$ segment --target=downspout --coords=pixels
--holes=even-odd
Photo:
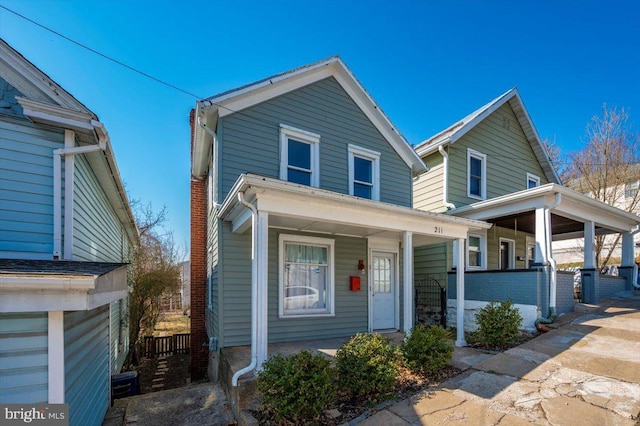
[[[216,145],[217,137],[216,133],[206,126],[206,124],[202,121],[200,117],[197,118],[198,125],[204,129],[212,138],[212,164],[217,165],[216,160],[217,162],[216,151]],[[219,209],[221,205],[212,200],[212,205],[215,210]],[[213,172],[217,173],[217,168],[211,171]],[[214,187],[214,191],[216,190]]]
[[[556,193],[555,201],[544,207],[545,234],[546,258],[542,260],[550,265],[549,275],[549,317],[544,317],[538,318],[535,322],[536,327],[540,324],[550,324],[554,322],[557,316],[556,303],[557,296],[556,279],[557,263],[551,254],[552,247],[551,228],[550,211],[559,205],[561,201],[561,193]]]
[[[54,225],[53,234],[54,240],[53,259],[62,259],[62,179],[61,160],[62,156],[70,156],[79,154],[106,150],[106,141],[100,136],[98,145],[93,145],[78,147],[67,147],[53,151],[53,192],[54,196],[53,203],[53,219]],[[72,199],[65,197],[65,215],[72,214],[73,208]],[[72,188],[73,184],[73,172],[66,172],[68,176],[72,177],[71,182],[65,182],[65,188]],[[70,131],[65,132],[65,139],[74,137],[74,132]],[[71,253],[65,253],[65,257],[70,259]]]
[[[448,210],[457,208],[456,206],[448,201],[448,165],[449,159],[448,154],[442,145],[438,145],[438,150],[443,158],[443,204]]]
[[[633,263],[632,281],[632,286],[636,289],[640,289],[640,280],[638,280],[638,266],[634,259],[632,259]],[[638,233],[640,232],[640,226],[636,226],[636,229],[631,232],[631,238],[633,242],[633,236]]]
[[[257,311],[258,307],[257,292],[258,288],[257,277],[257,210],[254,205],[246,201],[243,192],[238,192],[238,198],[239,202],[251,211],[252,221],[252,247],[251,254],[252,258],[251,265],[251,361],[249,365],[235,373],[232,378],[232,386],[237,387],[239,377],[246,373],[255,369],[257,365],[257,331],[258,327],[257,320]]]

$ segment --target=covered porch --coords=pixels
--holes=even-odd
[[[637,215],[618,209],[556,184],[548,184],[534,188],[480,202],[454,210],[451,214],[461,217],[488,221],[498,227],[510,229],[530,235],[527,239],[526,255],[527,261],[525,269],[534,269],[539,270],[543,281],[542,293],[538,292],[537,303],[542,317],[555,317],[561,307],[565,312],[570,293],[566,289],[569,279],[558,272],[552,249],[552,241],[583,238],[585,242],[583,253],[582,284],[583,302],[594,303],[617,292],[631,289],[637,276],[637,268],[633,256],[633,234],[637,233],[640,219]],[[596,268],[594,242],[596,235],[621,234],[622,250],[621,264],[618,268],[620,278],[616,277],[602,278]],[[504,247],[498,247],[494,250],[502,250]]]
[[[492,226],[484,222],[420,211],[406,207],[379,202],[255,175],[241,175],[220,208],[220,218],[229,225],[233,234],[240,235],[251,232],[252,245],[251,280],[251,357],[246,367],[235,372],[231,381],[234,387],[243,374],[260,369],[269,354],[268,345],[314,338],[323,334],[331,327],[342,327],[343,318],[355,318],[362,325],[344,333],[345,337],[355,331],[408,331],[414,326],[413,251],[415,247],[456,240],[461,248],[469,231],[484,230]],[[315,274],[326,275],[318,289],[316,281],[294,285],[312,292],[310,303],[293,301],[302,295],[290,293],[291,288],[285,277],[295,269],[297,260],[291,258],[291,252],[304,244],[318,248]],[[388,325],[380,327],[377,314],[391,312]],[[389,308],[379,309],[379,302],[387,298]],[[464,345],[464,337],[461,332],[457,344]],[[296,333],[297,328],[308,330],[304,334]],[[463,285],[464,275],[459,273],[460,285]]]

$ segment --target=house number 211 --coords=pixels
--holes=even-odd
[[[443,228],[439,226],[435,226],[434,229],[434,233],[438,234],[442,234],[443,232]]]

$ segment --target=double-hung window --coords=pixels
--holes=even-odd
[[[469,197],[483,200],[486,199],[486,155],[474,150],[468,148],[467,153],[467,166],[468,184],[467,188]]]
[[[349,194],[359,197],[375,200],[379,200],[380,184],[379,186],[380,153],[378,152],[356,146],[350,144],[348,147],[348,153],[349,163],[348,167],[349,179]]]
[[[322,316],[334,315],[334,240],[322,238],[282,234],[279,238],[280,264],[279,291],[279,317]]]
[[[469,234],[467,240],[467,269],[472,270],[477,270],[486,269],[486,239],[484,235],[478,234]]]
[[[536,187],[540,186],[540,177],[537,176],[530,173],[527,173],[527,189],[535,188]]]
[[[280,146],[281,156],[280,179],[309,186],[319,187],[319,149],[320,135],[281,124],[280,127]]]
[[[636,181],[634,182],[629,182],[625,184],[625,198],[628,199],[634,199],[639,190],[640,182],[640,181]]]

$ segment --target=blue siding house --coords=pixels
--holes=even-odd
[[[209,379],[217,379],[225,349],[241,346],[252,346],[252,362],[233,374],[232,386],[246,373],[259,369],[268,356],[268,343],[351,336],[357,332],[407,330],[413,327],[413,248],[467,237],[469,230],[484,230],[490,226],[483,222],[412,209],[412,179],[427,169],[423,162],[339,57],[332,57],[197,102],[192,114],[191,255],[192,376],[202,376],[208,365]]]
[[[70,425],[100,425],[110,402],[110,375],[120,372],[128,351],[127,298],[128,289],[127,266],[133,245],[138,239],[137,229],[117,167],[106,129],[97,116],[7,44],[0,38],[0,403],[68,403]]]

